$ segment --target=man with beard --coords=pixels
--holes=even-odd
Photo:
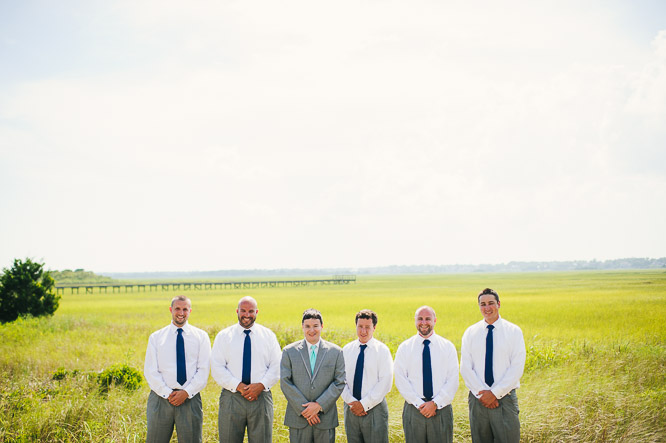
[[[520,432],[519,411],[516,390],[520,385],[520,379],[523,373],[526,359],[526,351],[522,331],[519,327],[499,316],[500,302],[498,293],[492,289],[486,288],[478,294],[477,301],[483,319],[468,328],[463,335],[461,349],[461,374],[466,385],[470,391],[468,397],[469,417],[472,441],[476,443],[489,442],[520,442]]]
[[[281,349],[275,335],[270,329],[255,323],[258,312],[256,299],[248,296],[240,299],[236,311],[239,322],[219,332],[214,342],[211,359],[211,370],[213,377],[222,388],[219,401],[218,429],[220,443],[242,443],[247,429],[249,443],[268,443],[272,442],[273,416],[273,401],[270,389],[276,384],[280,376]]]
[[[394,365],[395,385],[405,400],[402,417],[405,442],[413,443],[453,442],[453,417],[451,404],[458,387],[458,361],[455,346],[448,340],[436,334],[433,330],[437,320],[434,310],[428,306],[422,306],[416,310],[415,321],[418,333],[401,344],[397,350]]]
[[[190,325],[187,321],[192,310],[190,299],[184,296],[177,296],[172,300],[170,308],[172,323],[150,335],[145,359],[144,374],[151,390],[147,404],[147,443],[166,443],[170,441],[175,423],[179,442],[201,442],[203,417],[202,402],[199,392],[206,386],[209,374],[210,340],[206,332]]]

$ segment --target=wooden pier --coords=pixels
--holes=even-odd
[[[122,292],[141,292],[164,291],[197,290],[232,289],[277,288],[277,287],[329,285],[339,285],[356,283],[356,275],[336,275],[328,279],[282,280],[240,281],[218,282],[175,282],[153,283],[92,284],[56,285],[56,292],[59,294],[64,294],[66,289],[71,289],[71,294],[78,293],[83,289],[84,293],[93,294],[97,288],[99,293],[108,293],[111,288],[111,293]]]

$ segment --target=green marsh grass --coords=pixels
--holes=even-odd
[[[363,308],[372,308],[380,317],[375,336],[386,343],[394,354],[399,343],[415,333],[413,314],[417,307],[427,303],[436,309],[438,320],[435,331],[451,340],[459,350],[463,330],[481,318],[476,303],[476,294],[485,287],[493,287],[501,294],[501,316],[521,326],[528,350],[526,369],[518,393],[524,442],[558,441],[666,441],[666,316],[660,308],[666,303],[666,274],[662,271],[594,272],[391,276],[362,277],[353,285],[225,290],[199,290],[104,294],[64,294],[59,311],[51,318],[25,319],[0,326],[0,373],[5,381],[0,384],[0,441],[129,442],[145,441],[145,405],[149,389],[145,383],[136,392],[113,386],[106,392],[100,391],[96,376],[103,370],[122,363],[142,371],[148,335],[171,321],[168,306],[172,296],[183,292],[194,300],[190,323],[207,331],[212,341],[219,330],[236,322],[235,307],[240,296],[251,295],[259,301],[258,321],[274,330],[282,346],[301,338],[300,315],[308,307],[318,308],[324,316],[324,338],[342,346],[355,338],[354,313]],[[217,441],[217,403],[219,388],[211,377],[202,395],[204,403],[204,441]],[[467,393],[462,382],[453,404],[456,441],[470,441],[467,417]],[[403,401],[395,387],[389,395],[391,441],[402,442],[401,415]],[[273,392],[275,403],[274,441],[287,441],[288,431],[282,424],[285,402],[278,385]],[[342,418],[337,440],[345,442]]]

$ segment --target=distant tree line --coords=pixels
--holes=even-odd
[[[470,273],[571,271],[594,270],[649,269],[657,269],[666,268],[666,257],[656,259],[646,258],[628,258],[600,261],[596,260],[556,261],[529,262],[515,261],[499,264],[489,264],[467,265],[463,264],[447,265],[397,265],[377,267],[353,268],[321,268],[313,269],[293,268],[275,269],[229,270],[182,272],[107,273],[108,276],[119,279],[142,279],[209,278],[238,277],[293,276],[315,276],[341,274],[374,275]]]
[[[59,284],[91,283],[108,283],[113,282],[113,278],[106,276],[98,275],[92,272],[81,269],[71,270],[67,269],[62,271],[50,271],[51,277]]]

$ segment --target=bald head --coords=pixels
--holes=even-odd
[[[249,296],[244,296],[246,297],[241,298],[238,303],[238,307],[240,308],[241,304],[246,303],[250,303],[254,306],[255,310],[257,307],[257,303],[255,299],[253,297]]]
[[[434,309],[429,306],[425,305],[424,305],[420,307],[415,311],[415,318],[417,318],[422,311],[426,311],[431,314],[432,318],[436,318],[436,315]]]

